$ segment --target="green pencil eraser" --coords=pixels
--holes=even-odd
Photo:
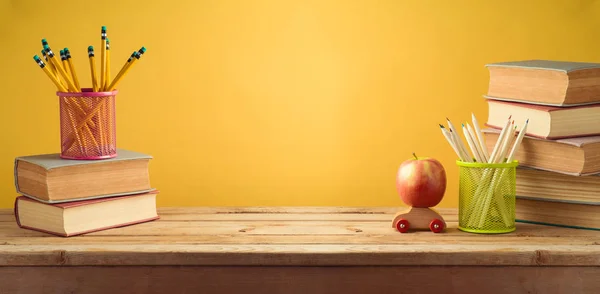
[[[146,51],[146,48],[144,47],[143,47],[139,50],[143,53],[147,52]]]
[[[106,26],[102,26],[102,30],[106,30]]]
[[[44,56],[46,53],[44,49],[42,49],[41,52]]]
[[[43,48],[46,50],[50,49],[48,45],[44,45]]]
[[[65,51],[63,50],[58,51],[60,52],[60,55],[64,55],[65,53]]]
[[[66,46],[64,49],[65,52],[69,51],[69,50]]]
[[[93,51],[94,49],[94,47],[93,46],[89,46],[88,49],[88,51]]]
[[[46,39],[44,38],[41,40],[42,44],[47,44],[48,43]]]
[[[36,62],[39,62],[40,59],[38,55],[36,55],[33,57]]]

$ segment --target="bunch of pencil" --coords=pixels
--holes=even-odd
[[[516,136],[517,126],[514,125],[514,120],[509,116],[491,153],[488,152],[485,141],[477,120],[474,114],[472,114],[473,128],[468,123],[462,124],[462,130],[471,153],[468,152],[467,149],[450,120],[446,117],[449,127],[449,131],[440,123],[440,127],[444,136],[460,160],[464,162],[491,164],[506,163],[512,162],[526,132],[529,119],[528,118]],[[504,199],[497,197],[498,191],[502,183],[508,175],[508,169],[504,168],[485,167],[482,173],[475,173],[470,169],[471,182],[477,183],[475,194],[475,201],[472,211],[466,225],[473,227],[483,227],[492,204],[494,198],[497,206],[498,205],[503,222],[508,226],[511,221]]]
[[[62,150],[65,151],[71,148],[78,148],[82,154],[95,153],[105,153],[114,140],[113,136],[114,97],[112,93],[125,76],[147,50],[143,46],[138,51],[134,51],[114,78],[111,77],[110,64],[110,41],[107,35],[106,26],[101,26],[101,44],[100,77],[97,76],[94,47],[90,45],[87,49],[92,83],[91,92],[106,92],[105,95],[97,95],[97,97],[78,97],[74,95],[64,95],[58,94],[61,98],[61,106],[65,107],[64,115],[68,117],[71,134],[62,139]],[[81,93],[82,89],[75,69],[71,51],[67,48],[60,50],[60,62],[50,47],[46,39],[42,39],[43,48],[41,52],[43,59],[35,55],[34,60],[54,84],[59,92]]]

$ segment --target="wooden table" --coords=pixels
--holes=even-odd
[[[439,209],[449,223],[447,233],[420,232],[401,234],[391,228],[391,220],[397,209],[391,208],[163,208],[159,210],[162,220],[70,238],[63,238],[18,228],[10,210],[0,210],[0,293],[244,293],[284,293],[288,294],[351,293],[600,293],[600,232],[520,224],[514,233],[502,235],[478,235],[458,231],[456,210]]]

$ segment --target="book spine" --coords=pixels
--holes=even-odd
[[[48,231],[36,228],[25,226],[21,224],[20,219],[18,212],[18,208],[19,202],[21,199],[21,197],[17,197],[15,200],[14,207],[14,213],[16,222],[19,227],[23,229],[28,229],[32,230],[46,233],[62,237],[67,237],[67,235],[55,232]]]
[[[21,227],[22,227],[21,225],[19,216],[18,211],[18,207],[19,197],[17,197],[15,198],[14,207],[14,212],[15,220],[18,226]]]
[[[20,191],[18,181],[18,175],[17,171],[18,167],[18,159],[15,159],[14,162],[14,173],[13,171],[14,177],[14,183],[16,191],[19,194],[23,194]]]

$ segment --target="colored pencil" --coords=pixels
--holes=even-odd
[[[502,143],[505,137],[511,121],[512,115],[510,115],[505,125],[502,129],[497,141],[490,156],[488,160],[488,163],[495,163],[499,152],[502,145]]]
[[[480,146],[486,161],[488,160],[490,155],[489,154],[485,140],[482,132],[479,126],[479,124],[473,112],[472,115],[472,121],[474,129],[475,132]]]
[[[509,162],[509,163],[513,161],[517,150],[520,145],[527,130],[528,123],[529,119],[527,119],[525,123],[519,132],[519,133],[511,150],[507,158],[507,162]]]
[[[441,131],[444,136],[451,147],[454,151],[455,153],[461,161],[465,161],[463,157],[457,148],[456,143],[455,145],[453,141],[451,135],[447,129],[441,124],[439,124]]]
[[[450,131],[453,136],[454,141],[457,145],[462,154],[467,155],[467,156],[468,157],[464,159],[468,161],[466,162],[473,162],[473,158],[467,154],[470,154],[468,153],[466,148],[463,143],[454,126],[451,121],[447,118],[446,117]]]
[[[475,158],[477,162],[483,162],[483,159],[482,159],[476,146],[476,144],[468,131],[466,126],[463,123],[462,126],[463,133],[465,137],[469,147],[473,155],[473,158]]]

